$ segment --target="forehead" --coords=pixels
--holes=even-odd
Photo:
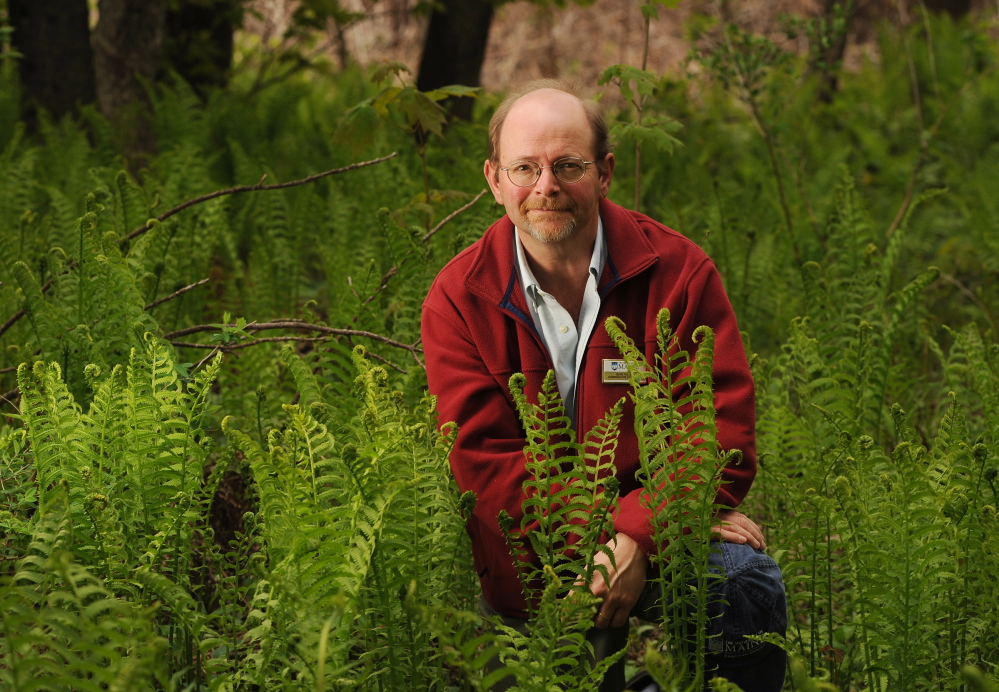
[[[576,97],[556,90],[545,89],[529,93],[517,101],[510,110],[503,124],[499,139],[500,156],[507,160],[527,158],[553,158],[570,155],[588,157],[592,155],[593,134],[583,106]]]

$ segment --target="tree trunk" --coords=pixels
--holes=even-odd
[[[204,95],[206,90],[213,87],[224,87],[227,83],[232,62],[234,32],[242,23],[244,0],[187,0],[179,3],[172,3],[166,15],[166,33],[163,58],[166,67],[175,71],[200,94]]]
[[[94,39],[96,88],[99,107],[105,116],[114,119],[125,105],[146,101],[142,81],[152,83],[157,76],[161,62],[165,33],[168,0],[98,0],[99,19]]]
[[[99,19],[94,38],[94,59],[97,101],[101,112],[114,123],[123,137],[123,147],[127,155],[139,159],[131,161],[131,168],[141,164],[141,157],[155,150],[153,128],[143,107],[147,100],[143,82],[150,84],[154,82],[159,72],[165,35],[168,0],[98,0]]]
[[[925,0],[925,5],[927,9],[937,12],[948,12],[955,21],[958,20],[970,12],[972,4],[971,0]]]
[[[31,125],[37,123],[37,109],[44,109],[57,118],[73,111],[77,106],[95,101],[93,62],[89,34],[87,0],[81,0],[8,0],[7,4],[10,22],[14,29],[12,40],[13,46],[22,56],[19,67],[22,89],[26,99],[23,118]]]
[[[454,84],[477,87],[481,84],[480,77],[490,27],[494,12],[493,3],[488,0],[442,0],[434,5],[435,9],[431,15],[417,78],[417,88],[426,91]],[[455,116],[470,121],[474,101],[470,98],[460,98],[451,103],[451,112]]]

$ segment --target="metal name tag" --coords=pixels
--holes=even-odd
[[[626,360],[602,359],[602,383],[617,383],[628,384],[630,379]]]

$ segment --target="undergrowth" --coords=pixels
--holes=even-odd
[[[588,578],[618,497],[609,476],[618,434],[638,434],[647,505],[655,511],[665,626],[647,650],[635,637],[628,665],[645,664],[668,689],[687,689],[703,677],[705,560],[715,469],[729,458],[714,444],[708,332],[694,355],[669,350],[668,318],[661,321],[661,359],[643,364],[614,321],[607,327],[630,362],[637,429],[618,430],[619,410],[575,438],[550,381],[535,402],[511,382],[525,429],[530,480],[520,521],[505,522],[513,552],[541,556],[521,563],[536,625],[527,633],[488,627],[476,608],[477,587],[463,526],[476,500],[455,490],[446,459],[455,433],[426,396],[419,337],[420,307],[430,282],[444,263],[480,236],[499,211],[473,197],[484,187],[485,123],[498,97],[482,94],[476,116],[414,146],[410,116],[386,101],[354,155],[333,143],[343,115],[386,94],[358,68],[248,90],[237,74],[232,89],[200,99],[182,82],[151,94],[159,151],[141,171],[119,156],[118,134],[94,112],[57,122],[42,117],[36,133],[14,122],[13,72],[4,65],[1,105],[0,178],[0,391],[5,401],[0,437],[0,686],[9,690],[472,690],[512,674],[521,689],[591,689],[602,668],[586,664],[584,636],[594,604],[574,583]],[[999,670],[999,211],[994,191],[999,162],[999,83],[987,27],[942,19],[880,34],[879,62],[842,75],[832,102],[818,105],[803,63],[756,36],[707,32],[688,80],[645,74],[644,124],[665,123],[682,144],[669,156],[644,156],[638,186],[631,152],[620,150],[612,197],[628,201],[637,189],[642,208],[700,243],[716,260],[754,357],[761,470],[744,510],[765,526],[789,589],[791,690],[991,690]],[[394,152],[394,158],[292,187],[227,195],[168,214],[184,201],[230,186],[283,183]],[[671,472],[683,458],[698,458],[698,481]]]

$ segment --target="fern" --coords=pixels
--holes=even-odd
[[[693,358],[679,348],[678,340],[670,327],[668,310],[660,311],[657,321],[658,361],[650,364],[625,332],[625,326],[615,318],[609,318],[605,328],[628,365],[635,410],[635,422],[641,468],[639,476],[644,488],[643,503],[652,513],[653,538],[660,551],[652,557],[654,579],[660,583],[662,616],[668,631],[669,652],[674,661],[694,661],[695,669],[691,672],[698,681],[705,678],[703,663],[706,650],[708,558],[711,548],[710,535],[716,509],[714,502],[724,466],[732,461],[730,455],[717,447],[711,374],[714,334],[704,326],[695,330],[694,341],[700,345]]]
[[[0,582],[0,609],[5,645],[0,657],[0,680],[5,688],[14,692],[33,690],[125,690],[151,686],[165,681],[164,652],[167,642],[156,636],[147,615],[114,598],[95,577],[73,560],[66,548],[68,541],[68,506],[64,495],[61,510],[54,509],[38,524],[29,552],[20,562],[14,577]]]
[[[30,437],[38,475],[39,493],[39,512],[43,517],[62,492],[63,483],[71,489],[71,504],[78,512],[82,502],[81,488],[82,484],[75,462],[87,458],[86,444],[80,435],[81,423],[81,411],[61,379],[61,371],[57,364],[47,366],[39,361],[33,369],[23,364],[18,371],[18,378],[22,393],[22,416]]]
[[[360,409],[352,422],[335,419],[342,402],[327,400],[308,367],[289,351],[284,359],[302,386],[302,405],[284,407],[288,423],[283,432],[271,431],[266,451],[226,421],[222,427],[231,444],[245,453],[257,486],[260,508],[256,531],[266,546],[263,575],[251,604],[277,588],[290,607],[251,605],[245,620],[250,627],[238,650],[249,651],[252,646],[272,653],[258,662],[265,667],[287,660],[309,677],[318,674],[316,653],[323,640],[323,675],[332,670],[342,680],[351,679],[358,685],[382,676],[394,687],[422,686],[444,674],[439,651],[427,631],[412,621],[414,611],[393,595],[408,592],[414,582],[419,586],[413,608],[455,607],[471,572],[463,556],[461,505],[450,481],[446,458],[453,438],[437,434],[430,403],[407,411],[397,394],[388,389],[384,370],[370,365],[360,350],[354,353]],[[362,667],[350,661],[350,651],[358,645],[373,653]],[[260,629],[262,623],[280,616],[282,632]],[[319,616],[308,603],[334,609],[334,617]],[[292,629],[300,634],[300,645],[290,648],[285,636]],[[261,681],[278,672],[259,669]]]
[[[378,151],[400,150],[394,161],[284,192],[233,196],[197,205],[123,245],[125,233],[184,200],[231,185],[298,178],[351,160],[329,143],[344,111],[376,92],[357,67],[330,76],[309,71],[256,91],[245,69],[203,105],[184,84],[151,92],[158,146],[139,178],[121,171],[118,133],[90,106],[79,121],[41,117],[34,133],[13,120],[16,89],[4,93],[0,159],[0,310],[4,401],[20,407],[0,429],[0,596],[5,618],[0,687],[68,689],[438,689],[489,686],[483,663],[501,647],[525,687],[558,678],[572,688],[592,674],[574,663],[586,645],[558,636],[578,613],[552,596],[593,575],[580,547],[609,524],[606,513],[583,519],[587,509],[614,505],[615,420],[563,440],[555,398],[531,413],[552,436],[534,445],[561,455],[559,469],[537,456],[539,474],[574,482],[553,492],[554,538],[530,534],[548,520],[544,481],[530,489],[532,524],[515,511],[508,528],[517,551],[549,550],[558,564],[555,581],[530,561],[542,622],[534,633],[482,638],[463,522],[475,499],[455,492],[446,461],[454,430],[437,431],[421,367],[379,343],[362,356],[347,337],[280,352],[268,344],[234,351],[223,370],[150,337],[231,312],[255,321],[286,314],[417,343],[422,296],[437,270],[494,222],[495,208],[479,203],[422,242],[426,226],[481,186],[482,130],[493,96],[473,123],[451,123],[445,144],[427,150],[427,179],[407,133],[379,132]],[[760,471],[746,512],[762,521],[785,570],[793,614],[789,637],[808,673],[794,675],[800,689],[986,688],[999,660],[999,520],[999,353],[995,344],[999,208],[996,204],[995,45],[979,25],[952,26],[930,17],[917,31],[881,33],[877,62],[843,74],[832,104],[815,107],[812,90],[774,79],[759,106],[786,109],[775,166],[756,137],[727,93],[693,76],[703,97],[696,105],[668,83],[646,101],[650,118],[665,112],[683,121],[693,146],[646,165],[648,180],[684,179],[643,202],[715,257],[756,361]],[[704,369],[695,374],[693,353],[669,352],[669,342],[635,387],[647,462],[645,502],[666,517],[692,503],[682,522],[710,512],[706,459],[725,459],[712,440]],[[918,82],[939,96],[919,101],[930,119],[946,103],[946,120],[921,141],[910,85],[891,76],[909,72],[910,58]],[[233,531],[219,531],[214,497],[222,478],[247,484]],[[645,656],[677,686],[695,675],[674,637],[664,656]],[[787,209],[767,202],[765,178],[774,170],[785,176]],[[144,305],[207,276],[211,284],[148,311]],[[897,429],[888,405],[896,400],[910,413]],[[535,664],[549,655],[568,667],[538,671]],[[911,200],[894,232],[884,235],[903,200]],[[695,538],[665,534],[677,550]],[[679,571],[669,583],[692,591]],[[441,180],[458,190],[426,192]]]

